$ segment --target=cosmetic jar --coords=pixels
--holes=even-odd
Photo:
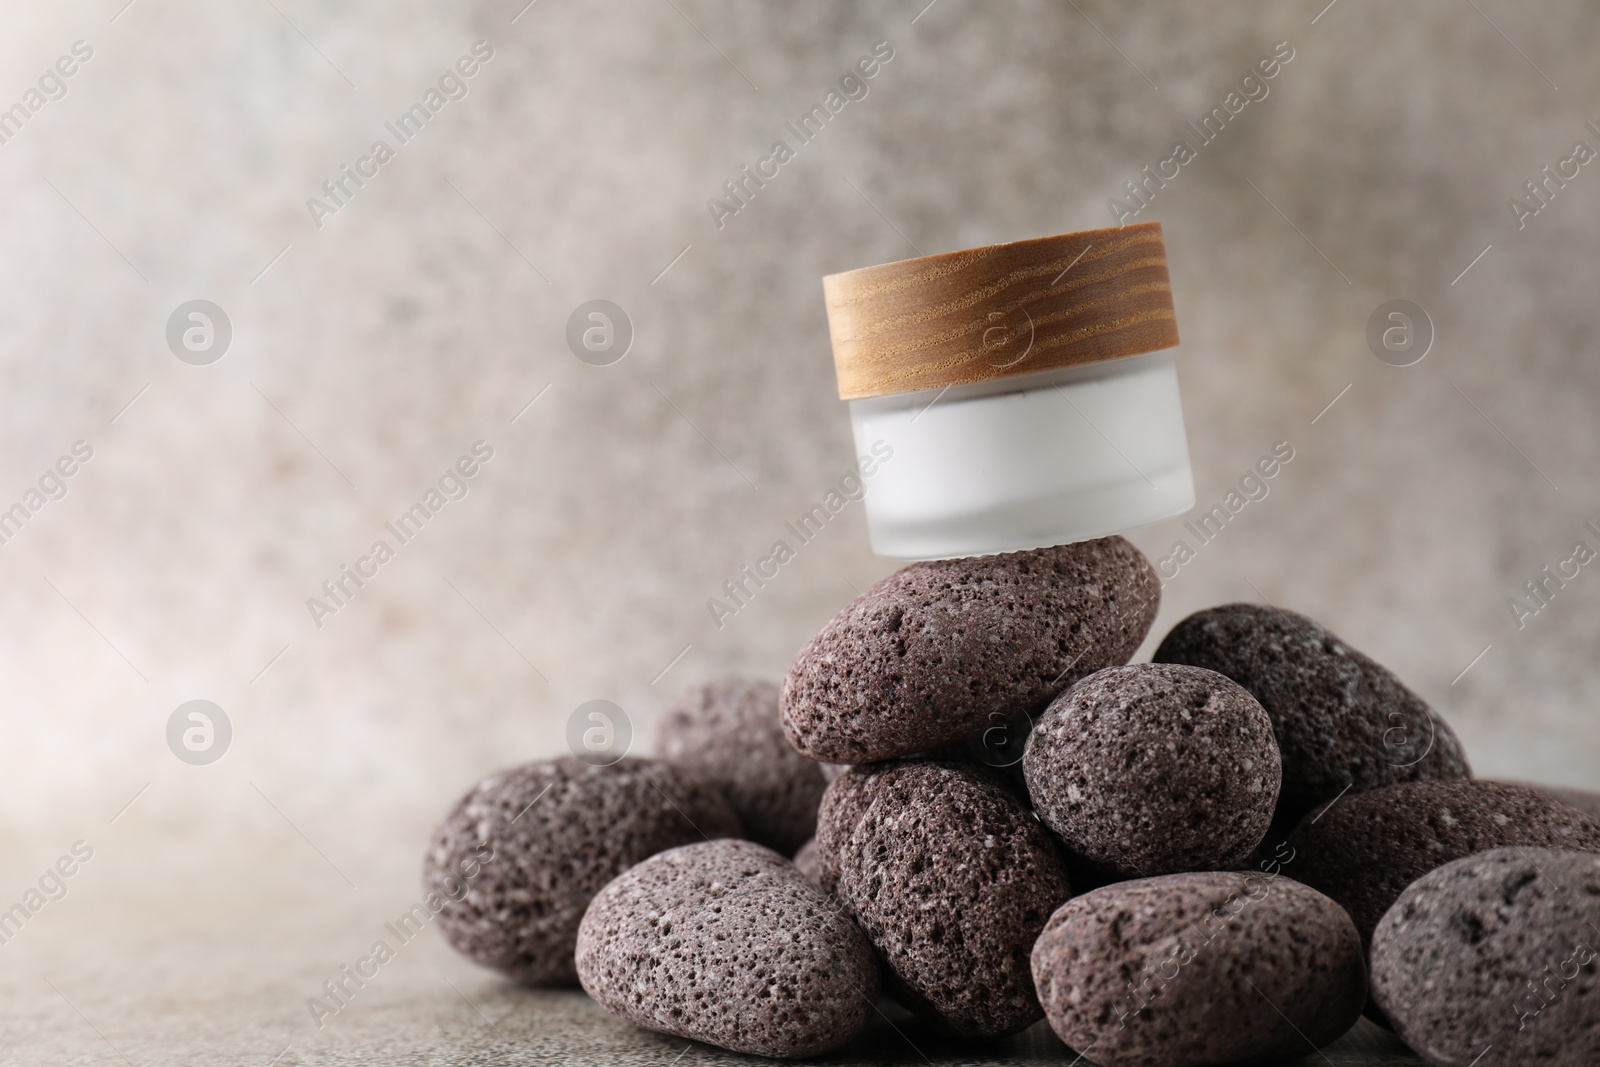
[[[839,392],[848,404],[858,453],[877,458],[864,498],[872,547],[878,555],[903,559],[953,558],[1045,547],[1110,535],[1180,514],[1193,506],[1194,496],[1175,361],[1178,337],[1160,224],[1148,223],[1008,243],[863,268],[823,278]]]

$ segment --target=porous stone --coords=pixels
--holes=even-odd
[[[843,911],[779,854],[751,842],[724,840],[679,847],[659,854],[619,875],[594,897],[579,928],[575,958],[582,986],[602,1007],[642,1027],[739,1052],[774,1057],[804,1057],[834,1049],[856,1036],[872,1014],[879,989],[879,968],[865,935]]]
[[[835,891],[839,872],[839,856],[861,816],[871,802],[867,784],[884,771],[916,760],[892,760],[844,767],[824,792],[818,810],[816,834],[812,841],[812,856],[809,862],[814,863],[819,884],[830,893]],[[937,762],[964,764],[973,773],[1010,792],[1024,808],[1030,807],[1019,767],[998,768],[979,763],[972,763],[966,749],[954,749],[960,759],[940,758]]]
[[[1068,901],[1053,914],[1032,952],[1032,969],[1046,1016],[1059,1038],[1103,1067],[1189,1067],[1306,1055],[1343,1034],[1359,1017],[1367,993],[1360,943],[1348,916],[1329,898],[1288,878],[1232,872],[1193,872],[1123,882],[1097,889]]]
[[[1147,633],[1159,604],[1160,583],[1146,558],[1122,537],[1111,537],[1069,545],[998,555],[915,563],[879,582],[828,622],[795,657],[784,683],[781,704],[783,728],[796,749],[814,759],[854,764],[928,751],[981,733],[990,726],[1035,714],[1075,680],[1103,667],[1127,662]]]
[[[1501,847],[1556,848],[1600,853],[1600,821],[1529,787],[1480,780],[1406,783],[1343,798],[1307,818],[1288,840],[1295,857],[1283,867],[1288,874],[1328,894],[1350,913],[1365,945],[1370,942],[1377,923],[1409,884],[1439,866],[1472,854]]]
[[[1164,639],[1153,657],[1156,662],[1189,664],[1222,673],[1251,692],[1269,715],[1281,749],[1283,776],[1275,824],[1286,834],[1307,811],[1349,789],[1352,794],[1404,781],[1466,778],[1471,775],[1460,743],[1445,721],[1392,673],[1305,616],[1268,606],[1239,603],[1203,610],[1183,619]]]
[[[663,711],[656,733],[657,752],[662,758],[697,771],[723,794],[740,819],[748,837],[787,856],[793,854],[815,831],[817,805],[827,782],[820,764],[799,754],[785,739],[778,715],[779,686],[771,682],[737,677],[723,677],[689,688]]]
[[[1533,783],[1513,783],[1524,785],[1549,795],[1560,802],[1596,818],[1600,818],[1600,792],[1564,787],[1542,785]]]
[[[1055,843],[1017,799],[978,768],[962,764],[913,762],[891,765],[868,777],[861,788],[868,801],[840,851],[837,894],[862,925],[886,966],[886,981],[896,1000],[942,1029],[960,1037],[996,1037],[1021,1030],[1042,1016],[1028,963],[1032,944],[1054,908],[1071,894],[1068,879]]]
[[[1273,816],[1281,777],[1279,750],[1269,717],[1248,691],[1219,673],[1187,665],[1139,664],[1104,669],[1082,680],[1055,700],[1032,730],[1022,765],[1038,817],[1076,854],[1120,877],[1142,877],[1186,871],[1224,869],[1241,865],[1261,841]]]
[[[1370,947],[1373,995],[1401,1038],[1418,1053],[1441,1067],[1594,1067],[1600,1056],[1600,855],[1536,848],[1504,848],[1484,852],[1439,866],[1409,886],[1379,922]]]
[[[706,838],[738,837],[740,822],[717,791],[692,771],[654,760],[628,758],[602,768],[568,757],[511,768],[483,779],[453,806],[431,838],[423,863],[423,891],[447,896],[436,923],[450,945],[473,961],[530,985],[562,985],[577,982],[573,951],[580,921],[592,896],[617,874],[659,851]],[[473,878],[459,877],[465,864],[477,869]]]
[[[846,767],[828,786],[819,804],[816,832],[812,845],[820,886],[829,893],[836,892],[841,853],[856,825],[871,802],[868,788],[870,781],[883,771],[893,767],[895,763],[881,763]]]

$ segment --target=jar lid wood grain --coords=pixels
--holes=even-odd
[[[1161,226],[1152,222],[1014,242],[884,264],[827,276],[823,280],[840,397],[847,400],[979,382],[1155,351],[1176,346],[1178,337]]]

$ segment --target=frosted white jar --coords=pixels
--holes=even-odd
[[[869,482],[865,503],[873,552],[890,558],[929,559],[1024,550],[1105,536],[1181,514],[1194,506],[1194,492],[1173,351],[1166,350],[997,380],[849,401],[858,455],[888,455]]]
[[[863,268],[823,278],[840,397],[848,402],[858,454],[877,460],[864,497],[872,546],[879,555],[905,559],[949,558],[1034,549],[1112,535],[1190,510],[1194,496],[1174,355],[1179,341],[1161,224],[1153,222],[995,245]]]

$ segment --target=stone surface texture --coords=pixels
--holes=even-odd
[[[1014,796],[982,772],[963,764],[912,762],[890,767],[866,782],[867,803],[840,852],[837,896],[860,922],[885,963],[887,988],[898,1001],[957,1037],[995,1037],[1018,1032],[1042,1016],[1028,963],[1033,942],[1054,908],[1071,895],[1068,878],[1055,842]]]
[[[1349,911],[1365,943],[1370,941],[1374,927],[1409,884],[1440,865],[1478,852],[1501,847],[1552,848],[1600,853],[1600,820],[1569,807],[1536,790],[1511,784],[1475,781],[1409,783],[1341,799],[1323,812],[1309,816],[1288,840],[1294,857],[1284,868],[1287,873],[1329,895]]]
[[[929,751],[1038,712],[1075,680],[1104,667],[1125,663],[1143,641],[1159,606],[1159,583],[1147,559],[1124,538],[1113,537],[1063,546],[1000,555],[913,563],[869,589],[828,622],[797,654],[784,681],[781,709],[785,731],[794,747],[815,759],[858,763]]]
[[[1154,656],[1155,661],[1195,665],[1222,673],[1251,692],[1270,716],[1282,752],[1283,780],[1277,821],[1286,828],[1315,806],[1348,791],[1355,793],[1404,781],[1468,777],[1470,773],[1461,744],[1447,723],[1388,669],[1340,640],[1322,625],[1301,614],[1262,604],[1232,604],[1201,611],[1184,619],[1163,639]]]
[[[1541,785],[1527,782],[1517,783],[1541,791],[1563,803],[1600,820],[1600,791],[1587,790]]]
[[[1270,720],[1251,694],[1224,676],[1205,669],[1169,664],[1139,664],[1105,669],[1082,680],[1053,702],[1031,733],[1023,766],[1036,813],[1077,855],[1122,877],[1145,877],[1185,871],[1230,869],[1244,862],[1264,837],[1274,812],[1281,775],[1279,751]]]
[[[640,1026],[739,1052],[782,1058],[806,1057],[835,1049],[856,1037],[872,1014],[879,989],[878,964],[866,937],[847,915],[782,856],[753,842],[721,840],[669,849],[624,872],[597,894],[585,915],[577,938],[576,964],[585,991],[612,1012]]]
[[[1367,996],[1361,945],[1347,914],[1329,898],[1289,878],[1226,872],[1196,872],[1130,881],[1097,889],[1069,901],[1054,913],[1033,951],[1032,966],[1047,1017],[1058,1035],[1105,1067],[1191,1067],[1302,1055],[1339,1037],[1357,1021]]]
[[[1521,1067],[1528,1064],[1579,1067],[1600,1062],[1600,855],[1534,848],[1490,850],[1440,866],[1408,887],[1378,925],[1371,951],[1373,995],[1403,1040],[1440,1067]]]
[[[424,853],[423,894],[441,893],[450,898],[438,915],[437,927],[453,947],[474,961],[528,984],[570,984],[578,980],[572,953],[580,922],[592,896],[615,876],[657,852],[707,838],[738,837],[739,821],[718,792],[692,771],[659,761],[630,758],[599,768],[568,757],[509,769],[478,782],[445,816]],[[473,859],[482,861],[474,877],[466,877]]]
[[[741,821],[746,837],[790,857],[815,833],[817,804],[827,783],[821,765],[797,753],[785,738],[778,721],[778,686],[770,682],[731,676],[696,685],[682,693],[663,711],[656,735],[657,754],[663,759],[695,770],[721,792]]]

